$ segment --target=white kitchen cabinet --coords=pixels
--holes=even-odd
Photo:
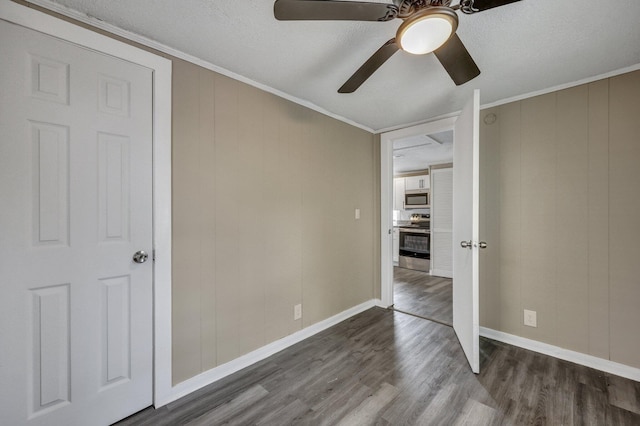
[[[405,185],[405,178],[394,178],[393,197],[394,202],[393,203],[393,210],[404,210]]]
[[[399,228],[394,226],[393,231],[393,259],[394,265],[397,265],[399,261]]]
[[[421,175],[419,176],[413,176],[405,178],[405,190],[409,191],[410,190],[415,190],[430,189],[430,175]]]

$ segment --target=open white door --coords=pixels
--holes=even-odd
[[[466,105],[455,123],[454,132],[453,219],[453,326],[473,372],[479,374],[479,280],[478,257],[479,195],[479,90],[475,90],[473,96]]]

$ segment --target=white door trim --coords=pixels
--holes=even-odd
[[[0,0],[0,19],[109,55],[149,68],[153,71],[153,230],[155,261],[153,265],[154,307],[154,405],[161,406],[171,393],[172,386],[171,377],[171,116],[171,78],[172,64],[169,60],[92,31],[7,0]]]
[[[405,128],[381,134],[381,174],[381,209],[380,213],[381,225],[381,297],[382,305],[386,307],[393,305],[393,273],[392,250],[392,237],[393,221],[391,213],[393,209],[393,141],[400,138],[423,134],[436,133],[453,129],[457,116]]]

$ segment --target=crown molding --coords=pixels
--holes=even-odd
[[[311,102],[288,94],[279,90],[243,76],[204,60],[130,31],[125,30],[101,20],[49,0],[24,0],[24,1],[69,18],[107,32],[166,54],[186,61],[257,88],[285,99],[373,134],[379,134],[415,126],[447,118],[457,117],[461,111],[457,111],[418,121],[379,129],[374,129],[329,111]],[[640,69],[640,63],[583,79],[499,100],[481,105],[480,109],[486,109],[546,94],[613,77]]]

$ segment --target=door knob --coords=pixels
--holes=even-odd
[[[472,241],[461,241],[460,245],[461,245],[462,248],[467,248],[471,249],[472,247]]]
[[[145,263],[148,258],[148,254],[144,251],[141,250],[134,253],[133,257],[133,261],[140,264],[143,263]]]
[[[479,248],[483,249],[487,248],[487,243],[485,242],[480,242],[478,246],[479,246]]]

